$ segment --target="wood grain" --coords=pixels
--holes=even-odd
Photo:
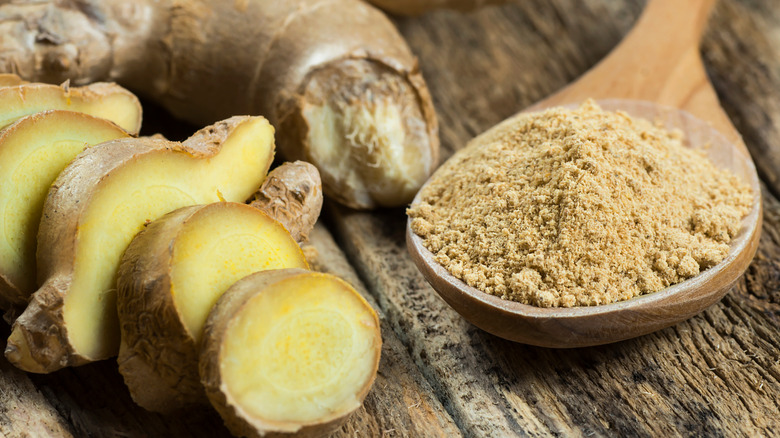
[[[780,196],[780,155],[778,148],[780,141],[780,86],[780,11],[775,1],[724,1],[717,3],[702,45],[702,50],[708,72],[726,111],[749,146],[760,175],[775,196]]]
[[[778,202],[765,191],[766,217],[758,256],[746,275],[723,301],[695,318],[652,335],[607,346],[570,350],[555,350],[517,345],[484,333],[464,321],[436,296],[404,254],[402,211],[387,211],[382,217],[333,208],[332,226],[337,230],[338,238],[407,346],[458,425],[468,436],[555,435],[766,435],[778,430],[776,393],[780,387],[778,319],[778,231]],[[602,2],[528,2],[480,11],[465,18],[442,12],[402,23],[402,30],[422,57],[425,76],[454,83],[432,87],[442,124],[442,140],[449,152],[462,147],[469,138],[555,89],[593,65],[619,38],[639,11],[642,3]],[[568,24],[597,16],[600,26],[582,29]],[[478,61],[466,66],[460,52],[478,52]],[[454,48],[441,53],[433,49],[443,40],[454,41]],[[736,51],[730,62],[753,62]],[[777,111],[764,116],[780,119]],[[499,60],[489,57],[500,52]]]
[[[38,436],[50,436],[73,437],[71,430],[66,420],[58,414],[49,401],[35,386],[27,377],[24,372],[13,367],[6,360],[0,360],[0,408],[0,435],[7,437]],[[8,329],[3,329],[0,335],[7,335]]]
[[[466,322],[432,291],[411,262],[404,246],[405,213],[400,209],[364,214],[328,205],[325,222],[359,275],[359,280],[327,239],[316,239],[322,260],[354,283],[363,284],[381,310],[385,347],[378,381],[361,410],[339,431],[338,436],[589,436],[593,435],[656,436],[735,436],[776,435],[780,429],[777,395],[780,391],[780,260],[780,142],[780,13],[774,0],[721,0],[716,6],[703,41],[704,65],[725,107],[753,155],[765,183],[763,232],[756,257],[746,274],[722,301],[691,320],[654,334],[608,346],[568,350],[554,350],[515,344],[489,335]],[[466,15],[445,11],[396,21],[418,58],[437,105],[445,157],[491,126],[564,86],[601,60],[629,30],[644,5],[643,1],[579,0],[516,0],[515,4],[488,8]],[[20,373],[0,359],[0,434],[7,436],[226,436],[220,420],[209,410],[170,417],[148,414],[133,405],[111,361],[42,376]],[[165,132],[169,124],[161,115],[157,125]]]

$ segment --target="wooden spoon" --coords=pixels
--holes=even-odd
[[[698,51],[699,41],[714,0],[651,0],[634,28],[610,55],[572,84],[526,110],[531,111],[559,105],[577,105],[587,98],[595,98],[605,110],[623,110],[634,116],[663,122],[667,128],[681,128],[691,146],[704,149],[716,166],[729,169],[751,186],[755,197],[751,212],[743,219],[741,233],[730,243],[730,251],[725,260],[695,277],[661,291],[618,303],[589,307],[559,308],[541,308],[501,299],[466,285],[439,265],[407,222],[407,245],[414,261],[428,281],[450,306],[475,325],[502,338],[534,345],[559,348],[598,345],[636,337],[670,326],[687,319],[718,301],[727,293],[750,264],[758,245],[762,221],[761,192],[754,164],[740,136],[725,114],[707,77]],[[412,204],[419,202],[419,195]]]

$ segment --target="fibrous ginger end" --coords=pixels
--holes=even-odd
[[[438,172],[422,192],[419,201],[408,210],[412,228],[442,266],[469,285],[502,298],[542,307],[592,306],[620,301],[660,290],[694,276],[726,258],[731,240],[739,231],[741,218],[747,214],[754,200],[750,188],[731,173],[716,168],[702,152],[684,146],[682,135],[620,112],[604,112],[591,100],[574,110],[556,108],[519,117],[514,125],[457,153]]]

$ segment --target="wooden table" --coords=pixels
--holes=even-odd
[[[693,319],[651,335],[611,345],[573,350],[552,350],[511,343],[487,334],[467,323],[435,294],[412,264],[404,245],[405,214],[402,208],[362,214],[329,204],[313,237],[324,270],[338,273],[358,287],[381,313],[384,344],[378,378],[362,409],[352,415],[337,436],[411,436],[612,435],[635,436],[682,435],[780,435],[780,230],[780,7],[775,0],[721,0],[712,16],[702,49],[707,68],[725,107],[752,152],[764,185],[765,218],[761,245],[751,268],[724,300]],[[416,53],[438,109],[445,158],[475,135],[573,80],[604,56],[629,29],[644,5],[641,1],[593,0],[517,0],[516,4],[484,9],[469,16],[443,11],[420,18],[396,20]],[[0,358],[0,434],[7,436],[230,436],[210,408],[167,417],[146,412],[133,404],[112,360],[45,375],[24,374]],[[3,324],[0,334],[4,340],[9,329]]]

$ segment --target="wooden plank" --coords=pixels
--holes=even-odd
[[[780,12],[776,1],[751,1],[721,0],[716,6],[702,45],[702,51],[711,79],[719,94],[722,104],[750,148],[759,173],[777,198],[780,194],[780,155],[778,151],[780,140],[780,92]]]
[[[379,311],[383,342],[382,354],[378,376],[362,407],[341,429],[335,436],[345,437],[368,436],[380,436],[384,437],[401,436],[433,437],[438,436],[454,437],[461,435],[454,422],[444,409],[427,382],[412,361],[404,346],[396,336],[384,315]],[[360,292],[375,309],[379,307],[327,230],[318,224],[312,232],[310,239],[317,252],[315,267],[319,271],[332,273],[346,280]]]
[[[51,405],[27,377],[25,373],[12,366],[3,358],[0,362],[0,436],[11,438],[31,436],[48,436],[73,437],[71,430],[67,422]],[[7,330],[2,330],[0,336],[7,336]]]
[[[381,309],[384,344],[379,376],[363,407],[338,431],[337,436],[454,436],[461,432],[469,436],[616,434],[654,436],[662,434],[711,435],[771,435],[779,433],[777,392],[780,388],[780,205],[771,193],[780,194],[780,14],[772,0],[720,0],[704,42],[704,59],[725,107],[744,137],[767,184],[764,233],[758,255],[745,277],[723,301],[692,320],[652,335],[608,346],[574,350],[550,350],[509,343],[474,328],[445,305],[423,280],[405,252],[403,233],[405,218],[401,209],[365,214],[330,206],[329,223]],[[602,58],[621,39],[641,10],[643,1],[615,2],[607,0],[529,0],[464,15],[446,11],[397,22],[419,58],[439,111],[445,158],[483,130],[568,83]],[[209,409],[165,417],[145,412],[133,404],[111,360],[45,376],[23,374],[0,358],[0,434],[7,436],[228,436],[218,417]],[[323,269],[338,272],[364,292],[363,286],[324,230],[318,227],[314,243],[322,255]]]
[[[425,282],[404,251],[404,213],[398,209],[370,215],[332,206],[331,224],[345,250],[440,399],[467,436],[618,434],[648,436],[667,434],[708,435],[770,435],[779,431],[777,393],[780,388],[779,290],[780,203],[766,190],[766,219],[759,253],[748,273],[722,302],[690,320],[649,336],[605,346],[573,350],[551,350],[510,343],[474,328],[448,307]],[[528,1],[463,16],[444,12],[398,22],[421,60],[421,66],[431,86],[441,120],[442,140],[448,155],[481,131],[568,82],[600,59],[619,39],[640,11],[641,3],[597,1],[580,2],[559,0],[551,2]],[[774,123],[780,122],[780,112],[753,108]],[[777,157],[778,142],[772,143],[770,153]],[[758,137],[764,133],[760,126],[753,126]],[[719,7],[717,14],[728,14],[728,8]],[[771,29],[780,29],[780,22],[771,22]],[[752,61],[738,57],[732,63]],[[780,81],[768,84],[780,89]]]
[[[650,436],[665,433],[766,435],[780,429],[776,413],[779,408],[775,395],[780,389],[780,319],[780,294],[776,284],[780,269],[776,261],[780,251],[780,203],[766,191],[766,224],[757,259],[744,279],[722,302],[690,320],[652,335],[607,346],[570,350],[553,350],[520,345],[499,339],[471,326],[445,304],[427,284],[404,254],[403,227],[395,217],[380,217],[336,208],[334,214],[341,240],[394,327],[451,415],[467,436],[503,435],[521,431],[531,435],[609,433]],[[763,282],[767,276],[775,282]]]

